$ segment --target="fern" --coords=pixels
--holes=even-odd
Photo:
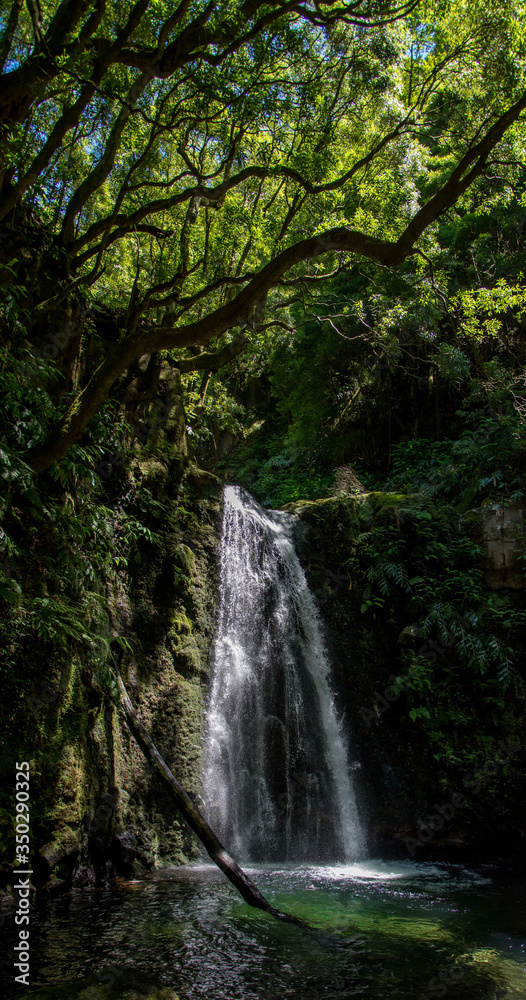
[[[517,672],[510,660],[507,658],[501,662],[497,670],[497,681],[500,687],[504,692],[508,689],[517,677]]]
[[[404,566],[400,564],[390,563],[386,563],[383,567],[383,572],[395,582],[399,586],[407,592],[411,591],[408,574]]]

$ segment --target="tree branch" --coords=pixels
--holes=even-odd
[[[202,203],[209,205],[220,204],[228,192],[252,178],[269,179],[275,177],[280,177],[294,181],[310,196],[336,190],[342,187],[360,170],[366,166],[392,141],[399,136],[410,121],[407,117],[400,123],[365,155],[355,162],[351,168],[334,180],[317,184],[302,176],[300,172],[284,165],[270,168],[256,165],[245,168],[214,187],[209,188],[202,184],[193,185],[166,198],[156,199],[142,206],[130,215],[119,214],[114,221],[121,232],[131,231],[147,217],[169,210],[180,204],[197,199]],[[109,219],[105,218],[91,225],[88,230],[72,243],[72,250],[76,253],[104,231]]]
[[[42,11],[38,2],[38,0],[26,0],[26,5],[32,24],[35,47],[35,51],[38,51],[42,46],[43,39],[42,24]]]
[[[58,57],[65,55],[66,50],[77,53],[84,49],[99,25],[105,8],[106,0],[99,0],[73,43],[67,46],[67,36],[74,32],[85,13],[92,7],[90,0],[62,0],[44,36],[45,52],[34,53],[23,65],[3,75],[0,90],[0,117],[11,123],[23,121],[35,96],[37,86],[48,83],[62,72]],[[111,48],[111,42],[106,48]]]
[[[75,219],[92,194],[102,185],[108,176],[114,164],[119,147],[123,131],[133,108],[152,77],[149,73],[143,73],[139,79],[135,81],[128,93],[125,103],[121,109],[112,129],[103,153],[97,164],[84,180],[70,199],[64,220],[62,231],[62,236],[65,246],[73,244]]]
[[[419,248],[414,247],[422,233],[459,199],[473,181],[483,170],[488,157],[510,126],[517,121],[526,107],[526,93],[490,127],[485,136],[468,149],[441,188],[414,216],[396,242],[382,240],[346,227],[337,227],[298,242],[275,256],[251,278],[235,297],[205,316],[178,327],[171,325],[151,326],[144,322],[117,345],[96,371],[90,381],[71,406],[60,425],[55,428],[43,444],[31,450],[27,457],[28,464],[37,472],[45,469],[54,461],[62,457],[71,445],[78,441],[84,429],[98,407],[106,398],[115,380],[141,355],[165,349],[184,348],[194,345],[205,346],[213,339],[233,328],[242,327],[249,323],[251,311],[291,268],[308,259],[331,253],[352,253],[366,258],[382,266],[396,267]]]
[[[204,846],[210,858],[226,876],[249,905],[260,909],[281,920],[309,930],[308,924],[293,915],[282,912],[273,907],[260,892],[252,881],[228,853],[187,793],[174,776],[142,724],[130,699],[120,674],[116,669],[117,680],[120,694],[119,705],[125,715],[129,730],[143,754],[160,777],[180,813]]]
[[[125,43],[127,39],[140,22],[142,16],[148,5],[149,0],[137,0],[126,25],[118,34],[115,41],[95,65],[91,78],[83,88],[79,96],[72,106],[67,108],[55,124],[42,148],[23,177],[0,198],[0,221],[2,221],[19,202],[27,190],[38,178],[40,174],[62,142],[67,132],[77,124],[82,114],[89,104],[106,71],[113,61],[116,54]]]
[[[0,46],[0,73],[3,72],[4,66],[10,51],[18,23],[20,12],[23,5],[23,0],[14,0],[7,21]]]
[[[217,352],[205,352],[177,362],[177,366],[181,373],[187,373],[191,371],[202,370],[212,373],[216,372],[227,364],[244,351],[249,341],[247,335],[242,335],[234,340]]]
[[[489,155],[501,139],[509,127],[517,120],[526,108],[526,93],[512,105],[493,125],[481,140],[469,148],[453,171],[448,180],[424,206],[415,215],[400,238],[397,245],[413,245],[429,225],[454,204],[483,171]],[[467,172],[472,163],[472,169]]]

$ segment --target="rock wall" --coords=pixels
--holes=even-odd
[[[481,521],[482,537],[486,555],[485,576],[488,583],[493,589],[513,589],[517,590],[526,588],[526,580],[524,573],[526,551],[525,534],[525,519],[524,506],[511,502],[508,506],[501,505],[483,509],[481,513]]]
[[[10,807],[14,760],[29,760],[31,779],[31,841],[35,884],[51,891],[116,874],[129,875],[157,866],[180,863],[200,856],[199,844],[177,814],[171,800],[132,739],[117,705],[118,693],[111,670],[116,659],[139,716],[174,773],[190,794],[198,796],[201,781],[203,714],[215,617],[221,485],[215,477],[190,467],[186,450],[185,423],[177,372],[159,370],[149,392],[136,397],[132,383],[122,404],[128,421],[136,430],[126,462],[111,453],[98,465],[108,498],[121,515],[120,527],[140,515],[142,532],[130,551],[127,570],[109,579],[102,574],[93,583],[106,610],[98,669],[75,642],[69,654],[50,660],[38,646],[28,647],[17,662],[18,688],[6,690],[1,712],[4,735],[1,763],[5,802],[1,815],[4,883],[14,855]],[[151,513],[137,513],[141,497],[146,497]]]
[[[203,719],[215,609],[219,503],[217,495],[205,497],[186,493],[185,506],[181,511],[181,495],[170,499],[170,467],[153,460],[142,465],[144,480],[169,509],[161,548],[152,553],[144,552],[130,573],[129,585],[109,594],[109,632],[125,638],[126,646],[118,651],[122,676],[142,721],[159,750],[189,794],[197,796],[200,788]],[[57,714],[56,738],[61,741],[51,815],[55,827],[51,841],[39,852],[48,864],[42,864],[38,878],[49,886],[73,872],[76,882],[106,873],[129,874],[164,865],[183,863],[200,855],[199,845],[177,813],[172,802],[131,737],[125,721],[111,699],[81,671],[69,683],[77,687],[76,705],[68,705],[64,697]],[[45,782],[48,787],[50,776],[48,767]]]
[[[526,760],[522,735],[526,713],[525,634],[520,594],[513,590],[492,596],[492,576],[482,577],[487,557],[483,547],[471,538],[454,508],[435,505],[424,496],[376,493],[291,504],[288,509],[298,514],[298,544],[309,583],[317,598],[334,667],[336,694],[348,725],[355,784],[372,855],[429,858],[503,857],[522,851],[526,832],[526,811],[520,790],[524,783]],[[483,655],[494,641],[514,650],[510,677],[505,678],[497,659],[477,668],[475,654]]]

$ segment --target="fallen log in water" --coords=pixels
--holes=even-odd
[[[299,918],[276,909],[268,902],[248,876],[228,853],[184,789],[174,776],[139,719],[118,670],[116,674],[120,693],[120,706],[124,712],[130,732],[144,755],[160,776],[165,786],[169,791],[178,809],[188,824],[203,844],[212,861],[219,867],[249,905],[260,909],[283,921],[311,930],[310,926]]]

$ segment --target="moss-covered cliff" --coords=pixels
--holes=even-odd
[[[494,590],[496,569],[484,544],[484,524],[492,510],[461,518],[455,509],[418,494],[371,493],[291,504],[288,509],[299,515],[298,542],[310,584],[318,598],[334,663],[336,688],[350,725],[356,780],[374,853],[386,850],[416,857],[434,856],[459,848],[466,855],[481,852],[503,857],[520,851],[526,834],[526,814],[523,797],[525,758],[522,733],[526,700],[524,580],[517,567],[510,586]]]
[[[120,407],[129,427],[139,428],[121,451],[106,447],[98,464],[98,479],[90,479],[86,465],[73,483],[58,484],[48,477],[35,484],[14,476],[4,506],[6,533],[13,555],[2,567],[3,604],[0,626],[5,654],[2,677],[4,695],[0,708],[2,736],[2,863],[7,869],[14,861],[13,818],[14,760],[28,760],[31,778],[31,843],[36,884],[50,888],[169,863],[178,863],[199,855],[197,844],[132,740],[116,705],[118,698],[112,670],[116,657],[144,725],[190,794],[199,794],[203,716],[215,612],[220,482],[190,467],[186,451],[184,410],[175,384],[166,405],[166,377],[177,380],[177,372],[161,371],[153,390],[146,394],[128,393]]]

